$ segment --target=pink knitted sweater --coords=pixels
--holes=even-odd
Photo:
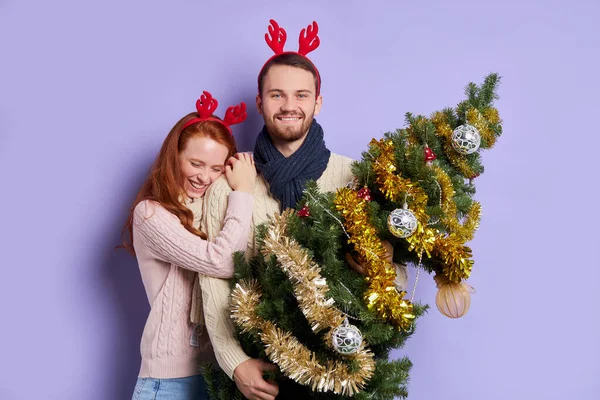
[[[133,237],[135,250],[142,278],[151,309],[143,333],[140,347],[142,359],[139,377],[166,378],[178,378],[199,374],[199,363],[215,359],[206,334],[202,334],[203,325],[195,325],[190,322],[191,297],[196,273],[219,278],[230,278],[233,274],[232,252],[246,250],[253,209],[253,196],[247,193],[235,191],[229,194],[229,201],[223,227],[217,238],[210,242],[202,239],[186,230],[177,217],[157,203],[150,201],[139,202],[134,211]]]

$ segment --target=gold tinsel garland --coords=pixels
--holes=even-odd
[[[498,110],[493,107],[491,107],[484,110],[483,115],[488,122],[493,125],[499,124],[501,121]]]
[[[394,161],[394,147],[392,141],[382,139],[379,141],[373,139],[369,145],[379,147],[380,153],[372,165],[375,173],[375,182],[378,186],[380,191],[390,200],[398,203],[404,193],[411,198],[411,209],[418,221],[417,229],[414,233],[408,240],[410,244],[409,250],[413,250],[419,254],[426,253],[428,257],[431,257],[435,239],[435,232],[428,225],[429,217],[426,213],[426,206],[428,201],[428,197],[422,189],[410,180],[401,177],[395,174],[396,169]]]
[[[493,147],[496,141],[496,136],[490,127],[490,123],[480,111],[475,108],[472,108],[467,111],[467,119],[468,123],[476,128],[479,132],[482,138],[486,144],[486,148],[490,148]],[[493,117],[493,112],[488,112],[489,116]]]
[[[386,259],[386,253],[377,234],[376,228],[372,226],[368,220],[368,213],[366,207],[366,200],[360,198],[356,192],[348,188],[343,188],[338,190],[334,200],[335,207],[343,216],[345,228],[350,237],[349,241],[354,247],[364,268],[369,286],[364,295],[369,309],[374,310],[382,318],[391,322],[400,329],[405,330],[409,329],[415,318],[411,302],[403,298],[407,292],[398,292],[395,287],[394,282],[396,275],[395,269]]]
[[[464,279],[467,279],[470,275],[474,262],[471,258],[472,254],[470,247],[464,245],[452,233],[451,235],[436,238],[435,245],[435,254],[443,260],[443,276],[453,282],[460,282]]]
[[[326,280],[320,274],[320,268],[310,257],[307,251],[294,240],[285,235],[289,218],[294,213],[294,209],[288,209],[280,215],[276,215],[270,223],[261,252],[265,257],[276,256],[280,266],[293,284],[294,294],[304,315],[311,325],[312,330],[316,333],[323,329],[336,327],[342,324],[344,320],[344,316],[340,311],[333,307],[334,301],[326,298],[328,288]],[[328,336],[328,343],[332,342]],[[331,331],[327,334],[331,335]]]
[[[313,391],[332,391],[337,394],[351,396],[361,391],[374,372],[375,366],[373,355],[363,344],[355,354],[346,357],[361,366],[353,373],[344,362],[330,360],[324,365],[318,362],[315,354],[303,345],[290,333],[284,331],[271,321],[266,321],[256,314],[256,308],[260,302],[260,293],[258,285],[255,281],[240,281],[231,294],[231,304],[232,318],[244,332],[258,331],[261,340],[265,346],[265,351],[270,360],[278,365],[284,374],[300,384],[310,386]],[[275,255],[283,269],[294,284],[294,292],[302,310],[314,331],[329,329],[324,339],[332,348],[331,331],[342,323],[344,318],[341,312],[333,307],[333,301],[325,298],[328,289],[325,279],[320,276],[320,268],[312,261],[306,250],[293,240],[285,236],[288,218],[294,210],[288,210],[271,221],[265,240],[264,256]]]
[[[453,200],[455,193],[450,177],[446,173],[441,167],[435,165],[431,167],[436,175],[436,179],[440,186],[441,190],[441,202],[444,215],[441,219],[442,223],[448,228],[448,233],[452,233],[460,242],[465,243],[473,239],[474,233],[479,226],[481,214],[481,207],[480,203],[474,201],[469,209],[462,225],[460,223],[457,217],[457,207]]]
[[[471,249],[464,245],[465,239],[472,235],[478,224],[480,208],[478,204],[472,207],[463,226],[458,222],[456,215],[456,209],[452,208],[454,191],[449,177],[438,167],[434,167],[437,176],[442,178],[441,184],[443,196],[442,207],[446,214],[445,221],[453,231],[446,235],[428,227],[429,219],[426,209],[428,198],[424,190],[408,179],[396,175],[393,143],[389,140],[371,140],[371,145],[379,147],[379,154],[372,163],[376,176],[375,180],[381,191],[390,201],[399,202],[404,194],[410,196],[411,210],[417,219],[418,223],[417,229],[411,236],[406,239],[409,243],[409,250],[421,254],[425,253],[430,258],[434,253],[444,261],[443,274],[452,281],[458,282],[469,277],[472,268]],[[346,210],[352,210],[349,215],[355,215],[357,211],[346,208]]]

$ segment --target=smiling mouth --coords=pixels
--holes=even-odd
[[[293,123],[297,122],[302,118],[299,116],[280,116],[282,117],[277,117],[278,120],[281,121],[285,123]]]
[[[197,190],[201,190],[205,189],[208,185],[202,185],[197,183],[190,180],[191,181],[189,181],[192,187]]]

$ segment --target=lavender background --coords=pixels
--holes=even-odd
[[[135,260],[123,251],[114,251],[129,206],[165,135],[178,118],[190,111],[201,90],[210,90],[224,106],[243,100],[253,106],[257,71],[271,54],[263,39],[269,18],[276,18],[288,31],[288,48],[296,49],[298,31],[315,18],[320,24],[321,47],[311,56],[322,73],[324,106],[319,121],[325,129],[327,144],[333,151],[356,158],[372,138],[404,125],[404,112],[427,114],[463,100],[463,87],[470,81],[480,82],[488,72],[499,72],[503,77],[498,104],[506,131],[495,148],[484,153],[486,173],[475,181],[484,210],[482,225],[472,245],[476,262],[470,283],[477,289],[469,314],[460,320],[449,320],[437,312],[434,305],[435,287],[430,275],[421,275],[415,298],[433,306],[406,347],[396,353],[413,359],[409,399],[546,399],[598,399],[600,388],[600,325],[596,290],[600,276],[597,194],[598,168],[594,151],[598,148],[600,9],[599,1],[307,1],[215,2],[192,0],[152,1],[32,1],[0,0],[0,195],[1,256],[0,399],[104,400],[130,398],[139,365],[139,340],[148,308]],[[262,121],[251,105],[249,121],[234,131],[242,149],[251,149]]]

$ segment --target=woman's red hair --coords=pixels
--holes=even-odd
[[[190,232],[206,240],[206,235],[193,225],[193,213],[180,200],[186,196],[184,188],[184,178],[181,172],[179,160],[179,155],[185,148],[189,139],[193,137],[207,137],[225,146],[229,150],[227,159],[236,153],[236,146],[234,138],[223,124],[215,121],[203,121],[191,125],[183,131],[181,129],[187,121],[199,117],[198,113],[194,112],[187,115],[177,122],[165,139],[158,155],[151,168],[149,175],[139,191],[131,207],[127,221],[121,235],[124,248],[134,254],[133,239],[133,215],[135,207],[144,200],[151,200],[156,202],[178,217],[184,227]],[[212,118],[220,119],[213,114]]]

